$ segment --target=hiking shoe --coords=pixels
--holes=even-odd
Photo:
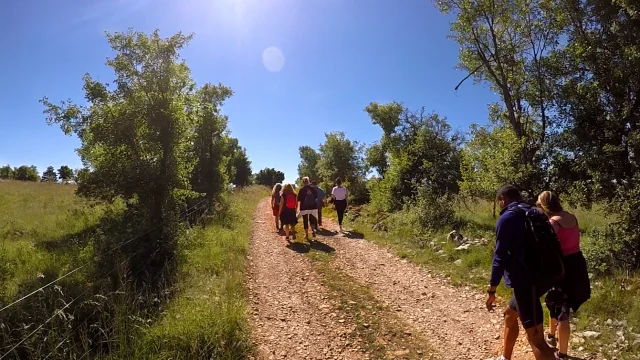
[[[557,346],[557,337],[556,339],[555,335],[551,335],[550,333],[546,332],[545,335],[545,339],[549,345],[550,346],[554,348]]]

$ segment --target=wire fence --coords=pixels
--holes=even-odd
[[[30,338],[42,329],[49,323],[90,291],[92,287],[88,287],[61,308],[54,311],[54,313],[41,324],[17,343],[11,346],[9,350],[0,356],[0,360],[5,359]],[[83,264],[69,271],[61,276],[1,308],[0,312],[4,311],[16,305],[34,295],[55,284],[61,280],[85,268],[91,264],[91,259]],[[165,223],[161,223],[152,228],[125,241],[113,247],[100,255],[104,257],[114,252],[137,239],[161,227]],[[50,358],[60,346],[62,346],[93,314],[76,326],[60,343],[58,343],[44,359]],[[203,199],[194,205],[179,213],[187,217],[196,212],[207,199]],[[119,264],[122,266],[145,249],[140,249]],[[115,267],[97,281],[103,281],[119,268]],[[206,211],[198,218],[197,222],[202,221],[202,218],[206,215]],[[88,350],[81,358],[89,354],[91,350]],[[100,256],[95,256],[93,260],[97,259]],[[149,257],[150,261],[154,254]]]

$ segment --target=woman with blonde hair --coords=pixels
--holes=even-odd
[[[295,226],[297,223],[297,216],[296,212],[297,208],[297,195],[294,190],[292,185],[288,183],[284,185],[281,195],[281,198],[279,211],[280,221],[283,226],[285,231],[286,238],[287,242],[291,233],[292,238],[295,239]]]
[[[565,271],[565,277],[561,284],[548,292],[545,301],[550,312],[550,327],[547,337],[550,343],[555,346],[557,331],[558,358],[567,358],[568,347],[570,332],[569,316],[571,311],[575,312],[585,302],[590,298],[590,284],[586,261],[580,249],[580,232],[577,219],[574,215],[564,210],[559,197],[551,191],[544,191],[538,197],[536,205],[549,217],[549,221],[556,233],[561,246]]]
[[[271,197],[271,205],[272,211],[275,221],[276,231],[282,231],[283,229],[282,225],[281,225],[279,220],[280,214],[281,192],[282,188],[282,184],[278,183],[273,186]]]

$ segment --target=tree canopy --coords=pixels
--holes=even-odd
[[[255,176],[255,180],[256,184],[260,185],[271,186],[275,185],[277,183],[281,183],[285,180],[285,175],[284,173],[273,168],[266,168],[259,171]]]

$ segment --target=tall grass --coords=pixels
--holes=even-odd
[[[268,194],[268,189],[261,187],[250,187],[242,190],[236,190],[230,199],[231,209],[217,216],[206,229],[195,229],[188,243],[181,244],[186,247],[184,261],[180,267],[178,295],[168,305],[162,313],[161,319],[145,330],[138,344],[118,354],[114,358],[123,359],[244,359],[253,352],[246,321],[246,307],[243,283],[244,279],[250,234],[253,224],[253,215],[258,201]]]

